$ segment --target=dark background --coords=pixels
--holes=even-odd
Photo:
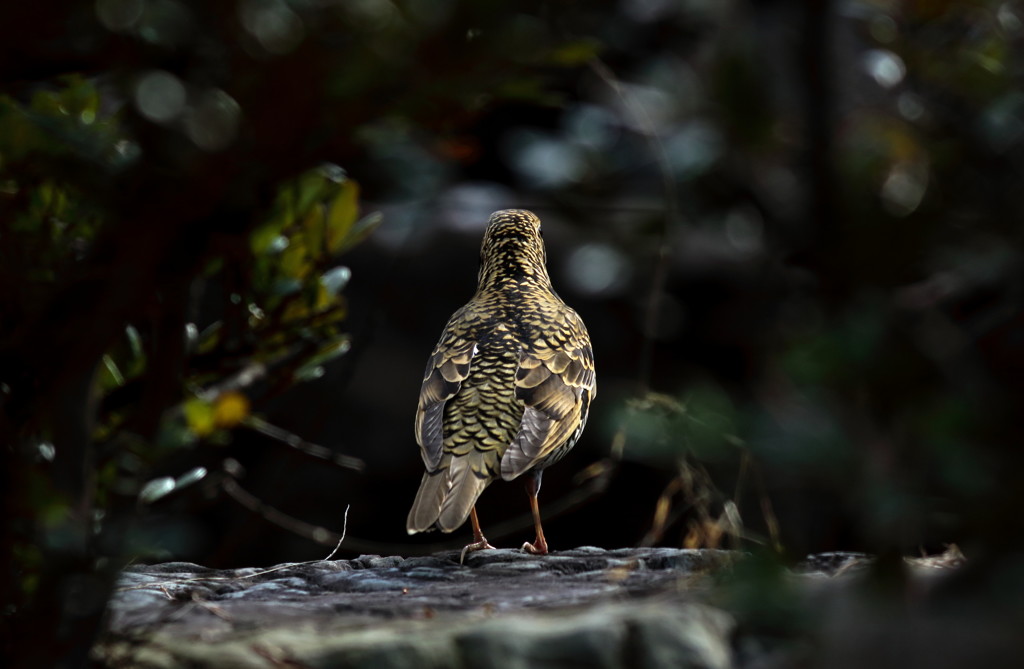
[[[1024,147],[1020,2],[1004,2],[469,2],[101,0],[8,8],[0,30],[0,426],[4,435],[4,646],[18,652],[19,629],[51,629],[60,651],[87,648],[115,572],[125,560],[188,560],[219,567],[318,559],[330,552],[349,517],[339,555],[421,553],[463,546],[470,534],[405,536],[404,519],[422,471],[411,425],[424,363],[448,316],[473,294],[482,227],[493,209],[527,207],[542,217],[554,286],[589,324],[600,386],[586,432],[569,457],[546,473],[541,500],[550,546],[731,545],[772,550],[787,560],[830,549],[916,555],[956,542],[972,557],[1013,555],[1021,543],[1021,403],[1024,393],[1020,185]],[[532,537],[522,486],[498,482],[481,498],[479,513],[491,543],[513,547]],[[360,472],[309,452],[311,444],[363,461]]]

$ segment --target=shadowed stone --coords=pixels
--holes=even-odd
[[[362,556],[353,560],[291,564],[265,569],[212,570],[188,563],[136,565],[124,571],[109,610],[109,630],[92,655],[105,666],[144,669],[183,667],[283,667],[367,669],[558,669],[594,667],[613,669],[771,669],[794,666],[844,668],[902,669],[901,657],[927,658],[930,669],[957,669],[964,666],[1017,666],[1024,651],[1018,617],[1002,614],[984,599],[945,585],[965,560],[958,552],[906,560],[906,579],[883,591],[871,574],[874,558],[862,554],[836,553],[812,556],[790,571],[776,565],[759,577],[732,567],[746,559],[755,567],[773,563],[730,551],[647,548],[607,550],[585,546],[540,557],[509,549],[472,552],[461,566],[458,551],[414,558]]]
[[[729,667],[729,637],[733,624],[729,614],[690,601],[686,590],[702,572],[728,563],[732,556],[724,551],[633,549],[608,551],[592,546],[540,556],[504,549],[473,552],[461,566],[456,552],[413,558],[364,556],[351,560],[282,565],[267,569],[210,570],[190,563],[136,565],[125,571],[110,609],[110,627],[103,655],[142,668],[189,666],[265,667],[269,662],[314,667],[502,667],[540,669],[547,667],[687,667],[715,669]]]

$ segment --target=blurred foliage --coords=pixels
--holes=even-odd
[[[653,137],[664,153],[679,211],[663,229],[616,239],[627,266],[642,266],[658,234],[671,249],[665,262],[664,295],[645,334],[657,340],[651,385],[659,390],[627,398],[610,426],[622,457],[674,471],[657,504],[653,535],[688,542],[694,525],[726,518],[732,504],[742,511],[743,524],[726,523],[748,539],[768,544],[778,521],[782,547],[792,556],[820,548],[940,550],[945,541],[971,539],[978,550],[1018,537],[1019,519],[984,515],[1014,498],[1021,432],[1012,415],[1023,396],[1020,201],[1014,196],[1024,153],[1020,99],[1022,6],[1018,2],[850,3],[836,6],[783,3],[738,12],[706,50],[695,57],[658,44],[631,73],[632,81],[613,81],[627,102],[604,107],[621,123]],[[606,202],[635,203],[644,186],[664,181],[652,159],[625,183],[607,182]],[[579,193],[602,171],[599,165],[566,189]],[[800,37],[757,27],[774,23],[799,25]],[[619,141],[600,160],[614,162],[633,149]],[[666,10],[653,22],[664,29],[677,16]]]
[[[3,171],[2,204],[5,223],[4,243],[0,249],[5,285],[21,287],[17,294],[6,299],[19,301],[4,308],[4,332],[10,332],[18,323],[17,319],[42,298],[67,266],[85,255],[102,221],[102,212],[78,179],[69,179],[67,159],[111,165],[124,162],[117,145],[120,138],[116,119],[97,117],[99,98],[95,87],[78,75],[68,75],[56,89],[37,91],[25,105],[5,96],[0,99],[0,167]]]
[[[208,324],[201,332],[189,321],[177,335],[185,342],[186,360],[177,375],[178,387],[167,389],[169,400],[151,437],[138,434],[139,388],[151,371],[153,336],[150,317],[127,324],[122,334],[102,352],[89,395],[99,409],[91,435],[101,454],[94,463],[97,477],[95,517],[103,518],[114,496],[135,496],[147,503],[203,479],[206,473],[145,480],[145,475],[176,450],[203,442],[228,444],[232,429],[245,425],[253,409],[247,393],[254,382],[267,383],[268,371],[279,394],[295,383],[318,378],[327,364],[350,349],[349,335],[342,328],[347,309],[343,293],[351,272],[338,259],[372,232],[380,220],[379,214],[359,217],[358,186],[334,165],[313,169],[281,184],[264,221],[255,225],[239,257],[209,256],[196,279],[196,287],[223,284],[226,276],[242,269],[248,274],[231,295],[225,317]],[[3,183],[3,217],[7,220],[0,255],[6,285],[21,288],[4,296],[5,332],[15,332],[57,288],[60,281],[95,251],[95,238],[117,212],[91,194],[83,180],[66,163],[92,163],[113,173],[131,168],[131,140],[118,113],[100,114],[100,94],[91,81],[69,74],[53,86],[35,93],[27,104],[0,97],[0,179]],[[64,534],[73,500],[47,488],[42,477],[33,486],[44,499],[29,500],[28,505],[37,512],[42,530]],[[39,461],[54,460],[53,430],[43,423],[30,433],[26,446]],[[21,562],[21,582],[30,596],[34,579],[28,576],[40,567],[38,557]]]

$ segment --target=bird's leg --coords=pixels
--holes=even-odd
[[[541,485],[542,470],[531,470],[525,478],[525,485],[527,494],[529,498],[536,532],[536,539],[532,544],[528,542],[523,544],[522,550],[535,555],[544,555],[548,553],[548,546],[543,532],[539,508],[538,496]]]
[[[495,549],[488,542],[482,532],[474,505],[471,509],[470,517],[474,538],[472,543],[464,547],[460,556],[460,565],[464,562],[465,556],[470,552],[487,549]]]

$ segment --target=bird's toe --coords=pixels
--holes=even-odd
[[[548,547],[545,541],[541,540],[534,543],[527,542],[522,545],[521,550],[534,555],[544,555],[548,554]]]
[[[483,540],[470,544],[464,547],[460,555],[460,564],[464,563],[465,558],[468,553],[481,550],[494,549],[495,547],[491,545],[484,538]]]

